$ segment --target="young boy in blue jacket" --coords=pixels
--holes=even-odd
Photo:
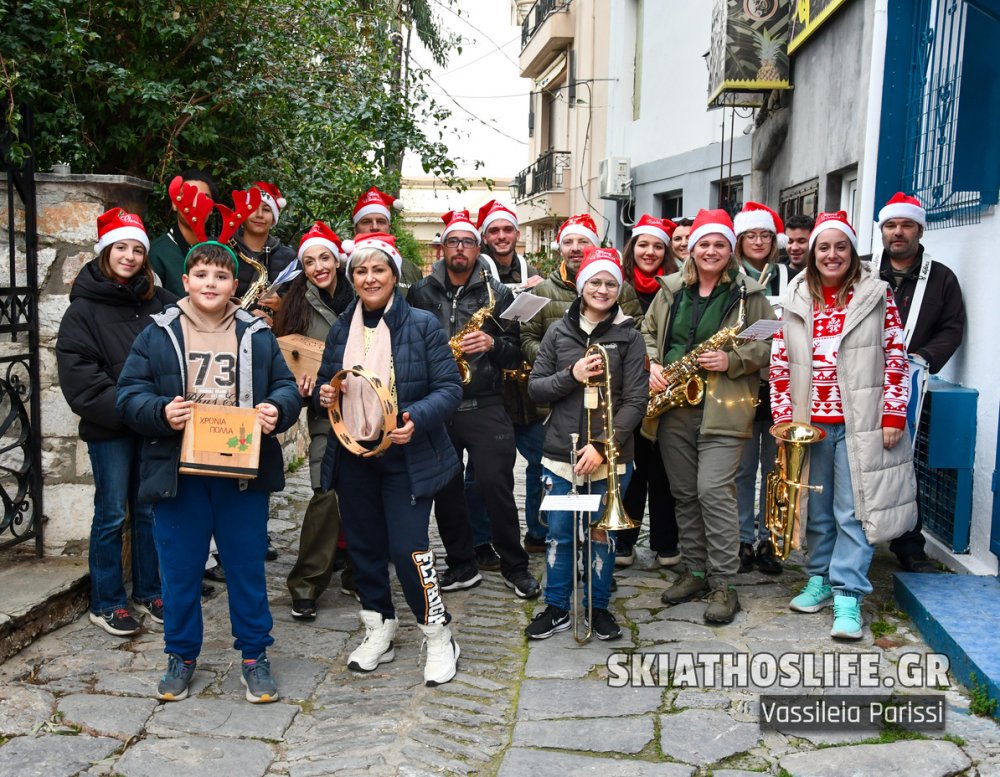
[[[188,296],[153,318],[153,323],[138,335],[118,382],[117,408],[127,424],[143,436],[140,497],[155,502],[154,535],[162,577],[164,607],[164,642],[169,664],[155,695],[164,702],[186,698],[203,640],[201,585],[204,563],[213,533],[227,573],[230,616],[235,648],[242,652],[242,678],[248,702],[274,702],[279,696],[265,651],[273,642],[265,579],[266,530],[268,493],[284,488],[284,469],[280,446],[274,436],[294,425],[302,406],[296,383],[266,322],[241,310],[232,300],[236,285],[237,258],[230,248],[212,240],[194,246],[186,258],[183,284]],[[256,408],[263,432],[257,478],[246,480],[178,473],[182,435],[195,403]]]

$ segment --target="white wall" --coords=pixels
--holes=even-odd
[[[980,224],[925,232],[921,242],[932,258],[945,264],[956,273],[962,288],[967,317],[966,335],[960,348],[939,375],[942,379],[978,390],[977,437],[975,454],[970,554],[966,555],[945,554],[941,545],[936,556],[946,555],[972,573],[997,575],[998,559],[989,550],[993,503],[992,476],[997,465],[996,456],[998,413],[1000,405],[1000,358],[997,347],[997,305],[1000,298],[1000,278],[993,267],[985,265],[995,254],[994,246],[1000,244],[1000,216],[994,213],[984,216]],[[874,240],[881,246],[876,227]]]

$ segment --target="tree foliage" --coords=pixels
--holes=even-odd
[[[34,114],[36,167],[42,171],[59,162],[70,163],[76,172],[137,175],[159,184],[149,214],[166,216],[165,185],[180,168],[194,166],[212,171],[224,192],[262,179],[276,182],[290,203],[278,229],[287,238],[317,217],[342,226],[358,194],[372,183],[391,190],[398,187],[398,165],[391,164],[403,147],[420,156],[424,170],[454,184],[456,167],[438,133],[432,138],[422,127],[444,124],[450,115],[424,91],[425,71],[400,67],[400,27],[417,26],[417,34],[439,42],[436,56],[447,56],[448,37],[432,31],[434,21],[425,1],[415,19],[413,9],[394,0],[292,0],[271,4],[227,0],[0,0],[0,80],[15,103],[29,103]]]

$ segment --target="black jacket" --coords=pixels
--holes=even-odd
[[[116,283],[101,273],[96,257],[83,267],[72,286],[69,306],[61,321],[56,344],[56,353],[60,387],[69,406],[80,417],[79,434],[84,441],[108,440],[129,435],[129,431],[115,409],[117,381],[135,338],[151,321],[151,316],[176,300],[174,294],[156,286],[152,299],[144,300],[140,298],[148,289],[148,281],[142,272],[125,284]]]
[[[275,236],[269,236],[262,251],[251,251],[243,241],[241,232],[235,239],[241,251],[262,264],[268,271],[268,283],[273,282],[284,269],[295,260],[297,255],[295,250],[283,244]],[[246,262],[240,262],[237,274],[238,285],[235,296],[242,297],[257,277],[256,271]]]
[[[599,324],[589,336],[580,327],[580,301],[578,297],[560,321],[550,327],[544,336],[528,382],[528,393],[536,403],[550,405],[551,411],[547,419],[543,454],[553,460],[570,462],[571,433],[580,434],[579,448],[587,443],[587,412],[583,409],[584,387],[572,374],[572,365],[582,357],[587,347],[595,343],[603,345],[607,351],[610,365],[614,420],[614,435],[619,451],[619,463],[630,463],[634,457],[634,432],[644,417],[649,395],[649,368],[643,336],[635,329],[633,320],[616,307],[610,317]],[[602,413],[594,412],[591,419],[591,432],[594,440],[605,438]]]
[[[933,261],[920,311],[907,351],[920,355],[927,361],[932,374],[940,371],[959,347],[963,339],[965,327],[965,312],[961,289],[957,278],[949,268],[939,262]],[[883,253],[880,257],[879,277],[890,284],[905,330],[907,325],[911,305],[924,255],[924,248],[921,244],[910,271],[897,285],[888,256]]]
[[[501,329],[499,315],[513,303],[513,294],[507,287],[490,276],[483,261],[478,258],[468,282],[457,295],[452,295],[447,286],[447,274],[444,259],[435,263],[431,273],[409,289],[406,300],[412,307],[428,311],[439,321],[449,339],[462,329],[474,313],[488,304],[488,292],[482,274],[485,270],[496,299],[491,318],[481,329],[495,339],[494,350],[484,353],[464,356],[471,370],[471,382],[463,387],[463,399],[494,400],[498,404],[502,402],[503,385],[502,370],[520,367],[521,357],[518,325],[512,322]]]

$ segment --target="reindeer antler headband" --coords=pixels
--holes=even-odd
[[[203,245],[215,245],[224,249],[231,255],[238,271],[239,262],[236,254],[228,244],[240,226],[261,204],[261,192],[253,186],[249,191],[233,190],[232,195],[234,206],[233,210],[223,205],[214,203],[208,195],[201,192],[193,184],[185,183],[180,176],[176,176],[169,185],[168,192],[172,201],[176,203],[178,213],[195,235],[199,242],[190,249],[185,259],[185,271],[188,259],[193,251]],[[222,215],[222,228],[217,238],[209,239],[205,230],[207,221],[214,208]]]

